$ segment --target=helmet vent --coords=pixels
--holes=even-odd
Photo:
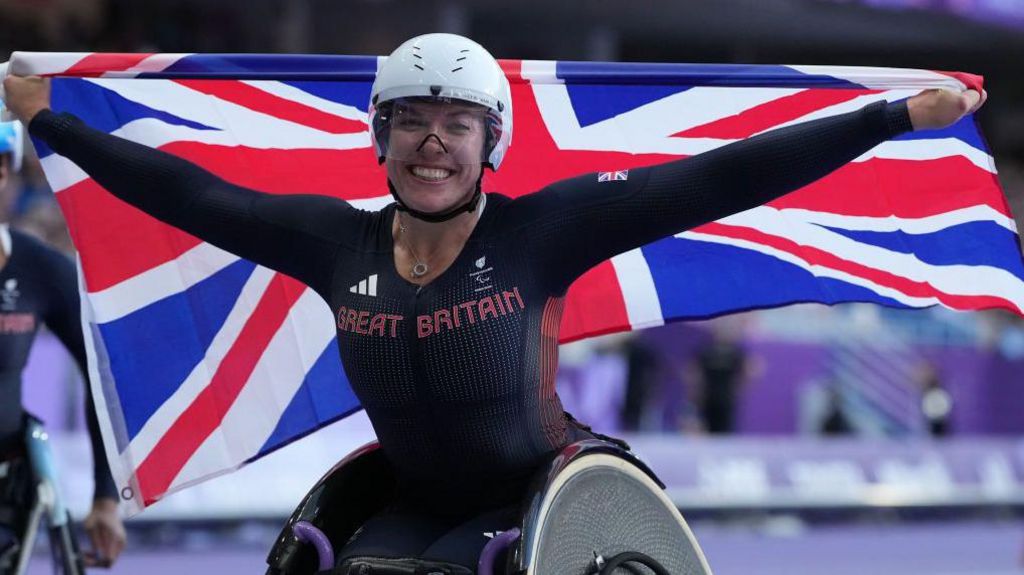
[[[414,64],[414,68],[415,67],[421,70],[421,71],[425,69],[424,68],[418,64]]]
[[[463,69],[461,66],[452,70],[452,72],[456,72]]]

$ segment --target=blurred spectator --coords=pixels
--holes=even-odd
[[[595,340],[590,348],[593,353],[586,361],[574,367],[560,368],[558,374],[558,392],[566,411],[570,413],[579,421],[589,426],[598,433],[613,434],[621,430],[620,415],[624,398],[627,373],[627,365],[623,352],[623,341],[630,334],[612,334]]]
[[[89,43],[100,29],[105,13],[106,2],[101,0],[8,0],[0,3],[0,19],[4,24],[0,29],[0,45],[21,50],[52,50],[58,48],[66,51],[87,49]]]
[[[689,370],[691,379],[694,383],[695,402],[701,415],[706,431],[713,434],[730,433],[735,430],[735,414],[737,402],[745,385],[750,378],[752,366],[745,351],[739,343],[739,336],[738,324],[720,320],[712,323],[711,341],[699,350]]]
[[[75,251],[63,216],[56,202],[52,197],[46,198],[40,198],[29,202],[24,212],[15,217],[13,223],[17,228],[36,237],[66,254],[71,255]]]
[[[851,422],[845,413],[844,402],[841,392],[834,383],[826,388],[826,394],[825,405],[819,431],[823,435],[830,436],[851,434],[854,430]]]
[[[634,333],[623,341],[623,353],[626,363],[627,372],[625,386],[625,395],[622,407],[621,419],[623,431],[636,431],[640,429],[647,402],[655,383],[654,379],[658,369],[658,357],[645,343],[639,334]]]
[[[942,437],[948,435],[950,430],[950,420],[953,407],[952,397],[942,383],[940,375],[934,366],[930,364],[926,364],[920,369],[919,382],[922,391],[921,400],[921,411],[925,420],[928,431],[933,437]]]

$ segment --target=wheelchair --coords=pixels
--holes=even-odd
[[[54,573],[62,575],[82,575],[85,571],[84,560],[75,537],[69,512],[65,508],[57,480],[56,467],[48,436],[39,420],[30,416],[26,416],[24,442],[0,459],[0,526],[5,534],[4,541],[0,541],[0,575],[20,575],[25,573],[36,539],[43,528],[47,530]]]
[[[620,445],[598,439],[587,439],[568,445],[536,474],[522,504],[518,527],[495,536],[484,549],[475,572],[462,567],[410,559],[368,561],[355,571],[360,575],[463,575],[469,573],[484,575],[711,575],[711,569],[686,522],[664,492],[664,486],[646,465]],[[394,471],[375,442],[363,446],[339,462],[306,495],[286,523],[267,557],[267,575],[339,575],[353,571],[334,565],[334,555],[369,517],[387,505],[395,484]]]

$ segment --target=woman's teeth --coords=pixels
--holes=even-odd
[[[414,166],[411,170],[414,175],[425,180],[434,181],[438,181],[446,179],[452,174],[452,171],[441,168],[430,168],[418,166]]]

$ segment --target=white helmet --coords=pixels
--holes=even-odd
[[[497,61],[479,44],[465,37],[444,33],[433,33],[415,37],[403,43],[380,66],[372,87],[369,111],[369,132],[379,161],[383,162],[387,154],[387,125],[379,112],[383,104],[401,98],[430,97],[463,101],[488,107],[490,122],[483,163],[497,171],[511,142],[512,130],[512,103],[509,82]]]

